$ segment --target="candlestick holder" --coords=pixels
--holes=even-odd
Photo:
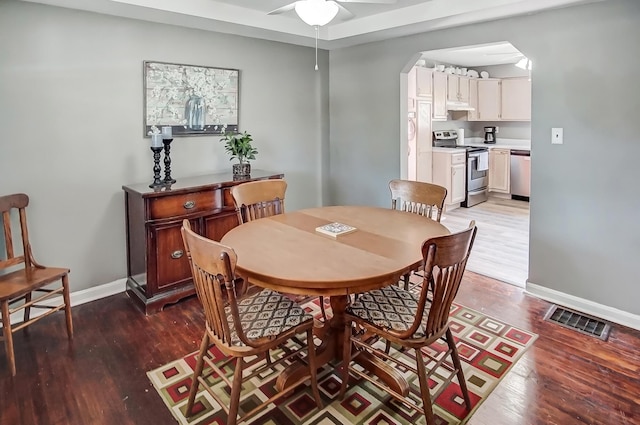
[[[153,147],[149,148],[153,151],[154,165],[153,169],[154,173],[154,179],[153,183],[148,186],[151,188],[156,188],[164,185],[165,184],[161,179],[160,153],[162,152],[163,148],[162,146],[158,147]]]
[[[171,166],[170,149],[170,145],[173,139],[163,139],[164,149],[164,159],[165,173],[164,184],[171,185],[177,181],[171,177]]]

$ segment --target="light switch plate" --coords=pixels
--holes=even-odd
[[[563,144],[563,128],[552,128],[552,138],[551,143],[554,144]]]

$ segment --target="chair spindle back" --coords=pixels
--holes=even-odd
[[[284,213],[284,202],[287,185],[286,181],[282,179],[271,179],[245,183],[232,187],[231,192],[236,206],[239,222],[243,223],[254,220]]]
[[[447,193],[447,189],[441,186],[428,183],[395,179],[388,184],[391,192],[392,204],[391,208],[416,214],[431,218],[439,222],[441,218],[442,211]]]
[[[237,257],[233,249],[203,237],[193,232],[188,220],[184,220],[182,230],[181,230],[186,252],[192,269],[194,284],[198,298],[202,304],[208,328],[222,343],[231,344],[231,331],[225,308],[226,304],[235,305],[236,299],[236,283],[240,279],[236,279],[234,273]],[[223,291],[223,286],[226,290],[226,295]]]
[[[4,256],[0,255],[0,270],[15,266],[24,263],[26,269],[30,269],[32,265],[32,259],[29,241],[26,214],[26,208],[29,203],[29,197],[25,194],[14,194],[0,197],[0,210],[2,217],[4,237],[5,259],[1,260]],[[20,227],[21,241],[23,250],[22,255],[16,256],[12,226],[11,217],[14,210],[18,211]]]

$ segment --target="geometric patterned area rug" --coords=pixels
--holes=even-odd
[[[471,411],[466,411],[457,380],[453,380],[434,402],[434,412],[437,425],[464,424],[535,340],[538,336],[457,304],[453,304],[450,314],[450,326],[456,341],[472,403]],[[324,410],[318,411],[308,386],[301,385],[290,395],[269,406],[251,420],[250,424],[304,425],[353,424],[425,424],[425,417],[416,411],[410,410],[365,380],[359,380],[352,376],[344,401],[337,398],[341,383],[338,363],[326,366],[318,371],[318,379]],[[195,413],[188,421],[184,415],[196,356],[196,352],[146,373],[174,417],[181,424],[226,424],[226,414],[201,386],[196,399]],[[278,372],[250,379],[243,387],[240,406],[241,413],[248,411],[271,396]],[[415,401],[420,400],[418,378],[411,371],[397,368],[411,386],[409,397]],[[228,387],[217,377],[210,381],[224,400],[229,394]],[[321,317],[317,299],[306,304],[304,308],[316,317]],[[432,345],[431,355],[446,350],[446,342]],[[432,390],[440,384],[440,376],[437,371],[430,382]],[[223,361],[223,355],[215,349],[211,352],[217,360]],[[408,356],[392,347],[391,352],[393,356]]]

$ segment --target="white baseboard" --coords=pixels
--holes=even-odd
[[[640,315],[634,314],[578,297],[558,291],[527,281],[525,292],[531,295],[548,301],[569,308],[612,322],[638,330],[640,330]]]
[[[72,307],[120,293],[126,291],[126,277],[112,282],[70,293],[70,299]],[[22,322],[24,317],[22,310],[11,315],[10,319],[12,324],[16,324]],[[31,308],[31,318],[37,317],[47,312],[47,309],[35,309]],[[61,303],[61,297],[55,297],[42,303],[45,305],[57,305]]]

